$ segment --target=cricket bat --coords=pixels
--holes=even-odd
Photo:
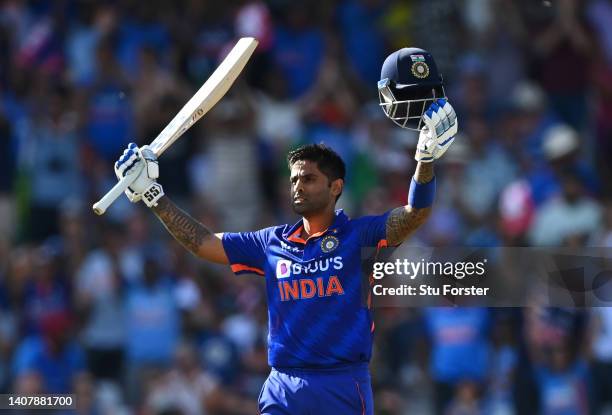
[[[223,97],[240,74],[257,46],[258,42],[254,37],[244,37],[239,40],[223,61],[195,94],[151,143],[150,148],[158,157],[214,106]],[[135,180],[137,175],[128,175],[123,178],[97,202],[93,206],[93,211],[98,215],[103,215],[108,208],[129,186]]]

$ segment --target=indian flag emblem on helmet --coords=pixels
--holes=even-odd
[[[324,237],[321,242],[321,249],[324,253],[328,253],[334,250],[338,247],[339,243],[339,239],[336,237],[331,235],[327,235],[329,236]]]
[[[415,61],[412,65],[411,70],[413,75],[418,78],[421,79],[427,78],[429,75],[429,68],[427,64],[423,61]]]

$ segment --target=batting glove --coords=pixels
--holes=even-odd
[[[455,111],[446,99],[439,99],[433,102],[423,115],[423,120],[425,125],[421,130],[415,156],[416,161],[426,163],[434,161],[443,155],[448,149],[454,140],[458,130],[458,123]]]
[[[157,206],[157,202],[164,194],[162,186],[155,181],[159,176],[159,168],[157,158],[153,151],[147,146],[140,148],[134,143],[130,143],[122,155],[114,165],[115,174],[119,180],[126,176],[132,176],[136,178],[124,192],[132,204],[142,200],[149,207]]]

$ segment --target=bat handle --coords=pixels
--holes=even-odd
[[[127,175],[120,180],[97,202],[93,206],[93,211],[98,215],[104,214],[107,209],[130,185],[135,180],[138,175]]]

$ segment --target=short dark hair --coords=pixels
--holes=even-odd
[[[321,143],[322,144],[311,144],[302,146],[294,150],[289,152],[287,158],[289,169],[298,161],[306,160],[316,163],[318,168],[330,181],[330,182],[339,179],[344,180],[346,171],[345,164],[341,157],[334,151],[332,149]]]

